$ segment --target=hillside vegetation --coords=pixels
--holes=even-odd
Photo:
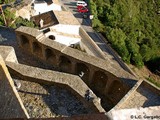
[[[157,60],[160,56],[160,0],[90,0],[90,4],[91,12],[94,16],[94,18],[92,22],[92,25],[97,31],[102,33],[108,40],[111,44],[112,46],[119,54],[125,62],[134,64],[138,67],[142,67],[146,62],[151,61]]]

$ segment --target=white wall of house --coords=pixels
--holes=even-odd
[[[20,17],[19,16],[25,19],[31,20],[30,19],[31,16],[29,15],[31,14],[29,9],[26,8],[28,7],[24,7],[21,9],[16,11],[16,17]]]
[[[52,30],[53,29],[57,31],[58,32],[67,33],[68,34],[79,35],[79,31],[80,25],[69,25],[57,24],[59,25],[55,25],[49,28]]]
[[[58,42],[65,45],[70,46],[72,44],[79,44],[81,40],[81,38],[71,37],[66,36],[62,35],[59,35],[55,32],[48,32],[44,35],[47,37],[51,36],[49,35],[54,35],[55,36],[55,40],[54,41]]]
[[[40,12],[40,14],[50,11],[54,10],[57,11],[62,11],[61,6],[53,3],[51,5],[47,5],[47,3],[34,3],[34,9],[36,12],[35,11],[34,15],[38,15]]]

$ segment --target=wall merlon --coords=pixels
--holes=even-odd
[[[23,26],[22,28],[22,26],[18,28],[17,27],[16,31],[21,33],[21,32],[32,36],[36,38],[38,36],[42,34],[42,32],[35,28],[32,28],[32,29],[28,27]]]
[[[6,61],[18,63],[18,62],[15,52],[14,48],[10,46],[0,46],[0,53],[3,59]]]

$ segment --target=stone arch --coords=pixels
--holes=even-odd
[[[117,104],[117,101],[118,103],[125,94],[125,92],[127,88],[125,89],[122,82],[118,81],[119,80],[114,80],[111,84],[111,85],[108,92],[109,98],[112,102],[113,104]]]
[[[102,94],[100,95],[105,94],[105,90],[108,79],[107,75],[103,72],[101,71],[96,71],[93,76],[91,84],[91,87],[96,94]]]
[[[22,47],[28,48],[29,49],[30,48],[29,41],[27,37],[23,35],[20,36],[21,40],[20,38],[21,41],[20,42]]]
[[[49,35],[49,39],[54,40],[55,40],[55,36],[53,35]]]
[[[37,42],[33,42],[32,47],[33,45],[33,53],[39,56],[42,56],[42,51],[41,47]]]
[[[90,71],[88,67],[88,66],[83,63],[77,63],[76,66],[76,74],[80,76],[85,82],[88,82],[89,81],[89,77]]]
[[[122,90],[123,86],[123,85],[120,81],[116,80],[112,82],[110,88],[108,92],[108,94],[112,95],[113,94],[117,94]]]
[[[46,60],[50,62],[54,62],[54,61],[56,58],[56,56],[50,48],[46,48],[45,51],[45,56]]]
[[[59,61],[59,66],[60,70],[64,71],[65,72],[70,73],[71,72],[71,68],[72,64],[70,60],[68,60],[70,59],[64,56],[60,56]]]

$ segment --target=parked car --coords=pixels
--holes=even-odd
[[[85,13],[89,11],[87,7],[81,6],[77,6],[77,8],[78,12],[83,13]]]
[[[77,1],[76,5],[79,6],[87,6],[87,3],[83,1]]]

